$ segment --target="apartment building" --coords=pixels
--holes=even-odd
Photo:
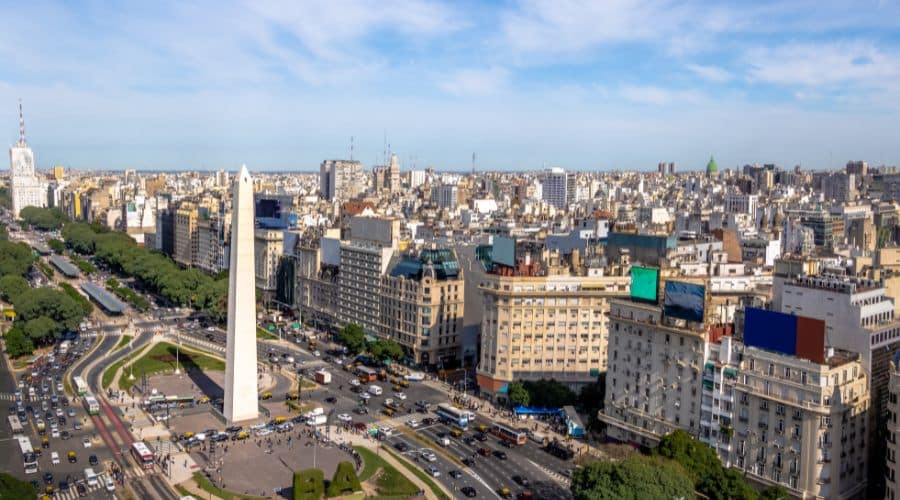
[[[334,325],[339,307],[339,294],[340,250],[339,229],[330,229],[320,236],[300,237],[290,256],[294,261],[295,278],[294,299],[294,307],[305,321],[325,326]]]
[[[210,274],[215,274],[228,269],[230,261],[230,244],[231,216],[230,212],[217,211],[200,218],[197,222],[197,254],[194,262],[194,266]]]
[[[198,208],[196,203],[185,201],[175,210],[174,221],[174,250],[173,259],[179,264],[186,267],[191,267],[194,263],[198,245],[197,230]]]
[[[277,285],[277,272],[280,259],[283,253],[283,232],[278,230],[256,229],[254,241],[256,286],[266,298],[270,298],[274,295]]]
[[[885,500],[895,500],[900,498],[900,476],[897,463],[898,449],[898,438],[900,438],[900,424],[898,420],[900,412],[900,373],[898,361],[896,357],[891,363],[889,390],[889,398],[887,408],[886,433],[886,451],[885,458],[886,462],[885,473]]]
[[[320,195],[325,199],[331,201],[337,200],[342,201],[348,201],[366,192],[368,188],[368,175],[366,175],[360,162],[349,160],[324,160],[320,166]]]
[[[479,286],[483,300],[480,359],[477,371],[477,380],[483,395],[503,401],[508,383],[513,381],[552,378],[577,390],[580,386],[595,382],[601,371],[607,370],[607,348],[609,299],[627,295],[630,280],[626,277],[584,276],[559,269],[542,275],[506,275],[487,273]]]
[[[456,366],[462,358],[462,349],[464,306],[464,275],[454,251],[446,248],[431,247],[394,257],[382,281],[381,296],[381,328],[379,336],[397,341],[406,351],[411,361],[420,365],[445,366]]]
[[[867,482],[869,384],[868,377],[858,354],[829,349],[823,363],[745,345],[734,390],[737,419],[734,429],[734,466],[745,471],[748,476],[764,484],[785,486],[793,494],[801,498],[859,498],[865,494]]]

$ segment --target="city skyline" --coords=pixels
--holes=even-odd
[[[755,162],[816,169],[839,168],[849,159],[863,159],[874,165],[899,163],[900,147],[892,137],[899,93],[898,6],[893,2],[706,4],[699,2],[513,2],[490,5],[425,1],[395,1],[374,12],[363,2],[350,1],[282,8],[278,3],[165,5],[155,9],[103,6],[86,2],[64,7],[46,4],[8,7],[7,17],[16,19],[1,36],[6,65],[0,72],[1,131],[9,145],[18,139],[17,98],[23,98],[29,139],[38,169],[60,164],[76,168],[172,170],[233,170],[244,161],[256,171],[291,170],[314,172],[323,159],[350,157],[350,136],[354,136],[354,157],[368,167],[382,162],[387,142],[404,169],[470,170],[474,151],[478,170],[527,170],[557,165],[572,170],[655,170],[659,161],[675,161],[679,171],[702,170],[712,154],[723,169]]]

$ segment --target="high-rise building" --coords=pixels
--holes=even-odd
[[[264,296],[268,298],[272,297],[276,289],[277,281],[276,281],[278,265],[283,252],[283,232],[277,230],[257,229],[255,232],[255,271],[256,287],[263,292]]]
[[[748,214],[755,218],[759,204],[759,196],[730,191],[725,195],[725,213],[731,213]]]
[[[845,169],[846,173],[854,175],[858,178],[865,177],[868,173],[868,166],[867,162],[863,161],[848,161]]]
[[[414,170],[409,172],[409,180],[410,188],[414,189],[420,186],[425,183],[426,179],[426,172],[423,170]]]
[[[384,217],[356,216],[350,219],[350,240],[340,242],[339,293],[341,307],[337,312],[337,322],[342,325],[353,323],[360,325],[368,334],[377,335],[381,330],[381,297],[382,279],[392,256],[398,245],[400,219]]]
[[[368,177],[364,172],[361,162],[350,160],[324,160],[320,166],[320,193],[323,198],[331,201],[335,200],[346,201],[353,199],[366,192],[368,185]]]
[[[457,208],[459,191],[458,186],[454,185],[441,185],[432,189],[432,201],[437,207],[453,211]]]
[[[569,201],[569,196],[570,180],[571,174],[560,168],[553,168],[545,171],[542,186],[542,199],[549,204],[561,209],[566,207]]]
[[[254,214],[253,181],[244,165],[234,181],[233,192],[233,223],[232,227],[228,301],[228,321],[226,349],[226,369],[223,413],[228,423],[250,421],[258,418],[258,391],[256,325],[256,293],[254,283]]]
[[[900,362],[896,357],[891,363],[889,386],[889,396],[887,408],[886,431],[886,452],[885,457],[886,461],[885,476],[886,485],[885,492],[885,500],[893,500],[900,499],[900,470],[898,470],[898,447],[900,447],[900,369]]]
[[[198,219],[197,226],[197,254],[194,265],[205,272],[211,274],[215,274],[228,269],[230,253],[231,227],[231,221],[232,215],[230,211],[225,209],[224,203],[222,203],[219,210],[209,211],[205,216]]]
[[[12,215],[18,217],[22,209],[29,206],[40,207],[47,207],[47,188],[40,178],[35,175],[34,155],[25,138],[25,127],[21,99],[19,105],[19,141],[9,148],[10,163],[10,192]]]
[[[60,181],[64,179],[64,167],[59,165],[57,165],[53,167],[53,176],[54,180]]]
[[[198,245],[197,232],[198,208],[196,203],[187,201],[183,201],[175,211],[174,220],[174,250],[173,259],[178,263],[185,267],[190,267],[194,265]]]

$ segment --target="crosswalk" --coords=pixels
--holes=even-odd
[[[0,401],[14,401],[15,399],[15,395],[11,393],[0,393]]]

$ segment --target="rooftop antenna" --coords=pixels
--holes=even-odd
[[[353,161],[354,153],[354,138],[352,135],[350,138],[350,161]]]
[[[472,154],[472,161],[471,159],[472,165],[472,174],[474,177],[475,173],[476,167],[475,168],[476,160],[476,154],[474,151]]]
[[[18,99],[19,117],[19,129],[20,135],[19,140],[19,144],[23,145],[26,143],[25,136],[25,125],[23,112],[22,99],[20,98]]]
[[[387,150],[388,146],[387,145],[386,128],[384,132],[383,145],[383,160],[382,164],[386,165],[387,163]]]

